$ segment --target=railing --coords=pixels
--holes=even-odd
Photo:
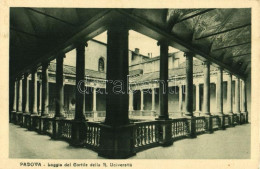
[[[99,147],[100,143],[100,128],[99,123],[95,122],[87,122],[86,135],[85,143],[86,147],[96,150]]]
[[[189,124],[187,119],[185,118],[180,118],[178,119],[173,119],[172,122],[172,138],[177,139],[182,137],[186,137],[189,133]]]
[[[220,128],[221,121],[220,120],[219,116],[212,116],[212,126],[213,130],[216,130]]]
[[[206,130],[206,123],[207,125],[206,118],[204,117],[196,117],[196,131],[197,135],[199,133],[205,132]]]
[[[71,139],[72,125],[72,120],[62,120],[61,125],[62,126],[61,129],[61,137],[69,140]]]
[[[137,152],[143,149],[150,148],[150,147],[158,145],[159,141],[158,136],[158,122],[156,121],[151,121],[147,122],[136,122],[134,128],[134,146]]]

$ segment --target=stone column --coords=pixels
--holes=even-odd
[[[159,143],[164,146],[168,146],[173,144],[172,134],[172,130],[171,121],[169,118],[168,109],[168,51],[169,45],[168,47],[168,42],[164,41],[158,42],[158,44],[159,45],[160,45],[160,71],[159,92],[159,101],[160,111],[159,118],[155,119],[159,121]]]
[[[23,110],[22,121],[21,126],[28,128],[26,127],[30,126],[28,124],[29,121],[27,120],[30,118],[28,118],[30,114],[29,113],[29,80],[28,78],[29,74],[27,73],[24,74],[23,85],[23,107],[24,105]]]
[[[22,79],[20,79],[18,83],[17,94],[17,112],[22,112]]]
[[[189,52],[188,52],[184,54],[186,58],[186,87],[185,104],[185,115],[189,117],[191,122],[190,125],[190,136],[191,138],[195,138],[196,136],[196,121],[194,116],[193,115],[193,58],[194,54]]]
[[[42,106],[41,108],[42,102],[42,83],[43,82],[39,81],[39,98],[38,96],[39,100],[38,110],[38,114],[41,114],[41,110]]]
[[[93,110],[94,120],[98,119],[97,118],[97,114],[96,105],[96,88],[93,88],[93,107],[92,112]]]
[[[10,102],[11,106],[10,104],[9,118],[9,122],[15,122],[16,105],[17,95],[17,83],[16,79],[12,80],[10,79]]]
[[[140,103],[140,111],[141,111],[140,115],[142,115],[142,111],[144,110],[144,93],[142,88],[140,91],[141,94],[139,95],[141,96]]]
[[[196,85],[196,112],[200,112],[200,87],[198,82]]]
[[[86,93],[85,84],[85,46],[87,46],[87,43],[82,43],[77,44],[76,53],[76,86],[75,84],[76,90],[76,100],[75,115],[74,120],[72,126],[72,140],[71,144],[78,146],[80,146],[84,144],[85,135],[86,129],[85,108],[85,91]]]
[[[152,110],[152,115],[154,115],[155,109],[155,88],[152,88],[152,108],[151,112]]]
[[[12,109],[12,112],[16,112],[17,108],[16,110],[16,106],[17,102],[16,104],[17,98],[17,85],[18,87],[17,83],[18,83],[16,79],[13,83],[13,89],[12,87],[13,93],[12,101],[13,99],[12,103],[12,107],[11,105]]]
[[[23,92],[24,90],[23,97],[23,103],[24,107],[23,112],[24,113],[28,114],[29,112],[29,85],[28,74],[27,72],[24,76],[23,83]]]
[[[48,82],[49,78],[48,73],[48,69],[49,63],[42,63],[42,83],[41,94],[42,92],[41,99],[41,115],[39,128],[39,133],[44,134],[44,122],[46,118],[48,115],[49,98],[49,86]]]
[[[206,120],[208,121],[207,125],[208,123],[207,129],[209,133],[213,133],[212,119],[210,111],[210,63],[207,61],[206,60],[203,64],[204,81],[203,90],[203,110],[202,108],[203,113],[206,117]]]
[[[56,61],[56,90],[55,107],[55,118],[63,118],[65,116],[64,113],[64,107],[63,109],[64,103],[64,86],[63,69],[63,63],[65,55],[64,54],[62,55],[57,56]]]
[[[206,61],[205,63],[204,61],[204,69],[203,67],[204,78],[203,95],[203,113],[206,115],[211,115],[210,110],[210,63]]]
[[[48,73],[48,69],[49,63],[43,63],[42,66],[42,100],[41,98],[42,102],[41,114],[42,118],[43,116],[47,116],[48,115],[49,93],[49,86],[48,82],[49,78]]]
[[[32,99],[31,105],[32,103],[32,110],[31,114],[37,114],[37,70],[38,69],[32,71],[32,84],[33,82],[32,89],[32,94],[33,92],[32,97],[31,101]]]
[[[239,121],[240,125],[242,123],[241,119],[242,115],[241,117],[240,104],[240,79],[237,77],[235,80],[235,112],[239,117]]]
[[[106,98],[106,116],[104,124],[101,125],[100,138],[100,142],[99,155],[110,158],[125,158],[134,155],[133,138],[133,124],[129,124],[128,110],[129,106],[128,85],[128,80],[127,80],[129,72],[128,67],[129,67],[128,63],[128,29],[126,19],[127,18],[115,20],[108,28],[107,33],[107,80],[106,89],[107,93]],[[120,85],[120,89],[118,88],[114,88],[115,85]]]
[[[129,94],[129,111],[133,111],[133,91],[130,91]]]
[[[61,129],[62,131],[61,120],[64,119],[65,119],[64,108],[64,84],[63,69],[63,65],[65,54],[61,54],[56,57],[56,89],[55,108],[55,114],[53,124],[53,133],[52,138],[56,139],[61,137]]]
[[[234,124],[234,120],[233,109],[233,101],[232,86],[232,74],[230,73],[228,73],[227,88],[227,112],[231,117],[231,126],[235,125]]]
[[[160,74],[159,91],[159,98],[160,112],[159,119],[163,119],[165,120],[169,119],[168,110],[168,44],[165,42],[159,42],[158,45],[160,45]]]
[[[182,114],[182,102],[183,104],[182,97],[182,86],[180,83],[179,88],[179,110]]]
[[[217,114],[220,116],[221,120],[221,129],[225,129],[225,117],[223,113],[223,70],[222,68],[218,68],[217,72],[217,76],[216,91],[216,96],[217,110]]]
[[[246,114],[245,115],[245,123],[248,123],[248,118],[247,103],[247,92],[246,88],[247,90],[246,85],[246,81],[244,80],[242,80],[242,113]]]
[[[30,119],[29,124],[29,130],[31,130],[35,129],[36,125],[35,116],[37,116],[37,69],[33,69],[31,73],[32,81],[32,87],[31,91],[32,93],[32,97],[31,101],[32,107],[31,114],[29,118]]]

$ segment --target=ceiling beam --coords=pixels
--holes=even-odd
[[[16,28],[12,27],[10,27],[10,30],[13,31],[24,34],[25,35],[26,35],[36,38],[40,39],[44,39],[44,37],[38,36],[38,35],[23,31],[24,30],[20,30]]]
[[[243,54],[232,56],[229,58],[234,58],[248,55],[251,55],[251,53],[247,53]]]
[[[211,8],[213,9],[207,9],[205,10],[192,15],[181,19],[176,21],[176,23],[174,24],[180,23],[184,21],[192,18],[203,14],[213,10],[216,8]]]
[[[48,17],[58,21],[66,24],[71,26],[75,26],[73,27],[78,26],[69,22],[56,17],[45,13],[34,9],[32,8],[26,8],[24,9],[30,10],[38,14],[40,14]]]
[[[232,45],[219,48],[211,50],[214,51],[223,50],[224,49],[231,48],[243,45],[249,44],[252,42],[247,42],[243,43]]]
[[[237,71],[229,65],[226,64],[214,58],[207,53],[204,52],[200,50],[189,42],[180,39],[176,36],[157,27],[153,25],[147,21],[137,16],[132,15],[120,9],[117,9],[118,12],[123,15],[123,17],[128,18],[128,24],[130,24],[131,28],[132,29],[158,41],[168,41],[169,45],[184,52],[193,52],[197,58],[198,58],[203,61],[210,61],[213,65],[217,67],[221,67],[226,71],[231,73],[237,76],[242,79],[246,76],[243,74],[237,73]]]
[[[195,39],[195,40],[199,40],[213,36],[221,34],[232,31],[246,27],[251,26],[251,23],[250,23],[236,27],[232,28],[226,30],[211,34],[200,37]]]
[[[101,12],[96,15],[80,26],[77,29],[74,34],[67,39],[61,42],[57,43],[53,49],[46,51],[46,53],[42,53],[37,59],[28,66],[27,65],[24,69],[17,71],[19,72],[13,72],[16,74],[12,75],[18,77],[20,76],[27,72],[28,72],[32,69],[38,68],[41,64],[45,62],[49,62],[55,58],[59,54],[63,53],[63,54],[75,48],[77,43],[79,42],[86,41],[92,38],[106,30],[106,26],[113,16],[113,13],[112,15],[108,15],[106,14],[111,14],[111,9],[109,9]]]

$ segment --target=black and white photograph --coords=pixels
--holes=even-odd
[[[245,6],[239,7],[184,7],[179,8],[172,5],[168,7],[108,7],[82,6],[78,7],[36,6],[8,6],[8,34],[6,38],[8,45],[4,68],[7,75],[5,91],[0,87],[1,92],[5,92],[7,96],[2,101],[8,109],[2,111],[6,118],[1,119],[6,125],[7,159],[17,161],[13,167],[18,168],[51,168],[55,167],[78,168],[145,168],[145,164],[134,164],[143,160],[155,168],[170,168],[173,163],[183,159],[186,164],[190,160],[214,161],[217,168],[217,160],[230,161],[226,167],[236,168],[232,161],[243,160],[246,167],[246,160],[250,161],[250,166],[258,166],[256,162],[259,157],[258,115],[257,109],[253,107],[255,100],[252,96],[259,92],[253,87],[254,74],[258,74],[258,68],[252,69],[254,49],[252,49],[253,39],[259,40],[259,36],[254,38],[253,28],[255,21],[260,19],[252,15],[254,8]],[[167,167],[163,159],[169,160]],[[192,164],[185,167],[192,168]]]

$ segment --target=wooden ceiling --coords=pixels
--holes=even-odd
[[[129,24],[129,28],[138,31],[160,41],[161,35],[172,37],[170,40],[174,41],[173,46],[182,50],[191,49],[198,51],[198,55],[202,55],[214,63],[222,66],[229,71],[242,77],[248,76],[251,71],[251,9],[118,9],[64,8],[10,8],[10,70],[11,76],[15,76],[20,73],[27,71],[34,66],[39,66],[40,61],[51,59],[51,54],[56,55],[54,51],[59,52],[70,50],[73,48],[73,44],[84,35],[83,40],[90,39],[106,30],[107,26],[110,22],[114,22],[119,17],[123,17]],[[141,31],[140,26],[137,29],[137,21],[139,25],[143,25],[147,28]],[[174,45],[175,41],[182,46]],[[159,33],[154,35],[154,30]]]

